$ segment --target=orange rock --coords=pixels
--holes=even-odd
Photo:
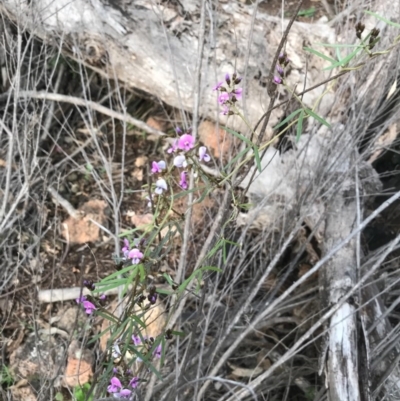
[[[70,345],[68,351],[68,361],[64,376],[63,384],[67,387],[74,387],[79,385],[81,386],[89,382],[93,375],[92,365],[93,361],[93,356],[91,351],[87,349],[82,349],[81,345],[77,340],[73,340]]]
[[[161,120],[151,116],[147,119],[146,124],[150,126],[151,128],[156,129],[160,131],[165,131],[166,125],[164,121],[161,121]]]
[[[100,228],[90,220],[93,220],[103,225],[106,219],[104,211],[107,205],[105,201],[99,200],[92,200],[85,203],[79,210],[83,212],[83,216],[81,219],[77,219],[70,217],[63,222],[62,227],[62,235],[69,243],[83,244],[87,242],[93,242],[99,239]]]
[[[221,128],[217,128],[216,124],[209,121],[203,121],[199,126],[199,138],[207,147],[213,154],[217,158],[222,157],[226,157],[230,149],[232,142],[232,136]]]

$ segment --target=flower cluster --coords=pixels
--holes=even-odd
[[[183,190],[188,188],[187,176],[190,165],[190,160],[189,158],[193,156],[193,152],[197,146],[190,130],[184,133],[179,127],[175,130],[179,137],[175,139],[172,145],[166,152],[170,154],[175,154],[173,162],[173,167],[185,169],[180,174],[180,179],[179,184]],[[168,190],[168,185],[166,181],[163,177],[165,169],[167,171],[167,163],[162,159],[161,161],[153,161],[152,164],[151,173],[160,175],[156,181],[155,184],[154,194],[150,197],[145,197],[148,201],[148,206],[151,207],[155,195],[161,195]],[[198,149],[198,162],[209,162],[211,158],[205,146],[200,146]]]
[[[138,240],[134,241],[134,248],[131,248],[129,242],[126,238],[124,240],[123,239],[124,245],[121,250],[123,254],[125,259],[130,259],[132,260],[132,264],[139,264],[144,255],[138,248],[139,244]]]
[[[113,376],[110,380],[110,384],[107,389],[108,392],[112,394],[113,394],[113,398],[130,400],[132,398],[133,394],[132,390],[128,388],[123,388],[123,386],[120,380],[115,376]],[[137,377],[133,377],[129,382],[128,386],[132,388],[133,389],[137,388],[139,384],[139,378]]]
[[[286,68],[290,61],[289,57],[288,59],[286,52],[280,54],[278,58],[278,62],[276,66],[276,68],[278,75],[274,75],[273,82],[278,85],[282,84],[285,73],[284,69]]]
[[[235,86],[241,82],[242,78],[238,77],[235,72],[231,78],[230,74],[225,74],[225,82],[223,81],[219,82],[212,90],[217,91],[221,94],[218,95],[218,101],[222,108],[221,114],[226,115],[231,115],[235,113],[231,110],[235,103],[242,98],[242,88],[236,88]],[[226,82],[226,86],[224,86]]]
[[[132,340],[135,347],[142,347],[141,351],[147,352],[149,347],[151,348],[153,346],[154,342],[154,338],[150,337],[150,338],[143,337],[143,341],[142,343],[142,338],[138,335],[133,334],[135,335],[132,335]],[[161,343],[157,345],[153,351],[153,355],[156,359],[160,359],[162,355],[162,345]],[[142,362],[141,358],[137,357],[137,362]]]

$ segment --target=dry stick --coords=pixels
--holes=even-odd
[[[159,136],[165,136],[166,134],[161,131],[152,128],[145,123],[125,113],[125,114],[115,111],[90,100],[85,100],[80,98],[54,93],[49,93],[42,91],[22,91],[18,92],[14,91],[16,97],[25,97],[69,103],[78,106],[84,106],[115,119],[131,124],[148,133]]]
[[[339,303],[319,319],[292,347],[286,354],[284,354],[281,360],[275,363],[265,372],[256,379],[251,382],[253,389],[262,383],[262,381],[269,377],[273,372],[277,368],[291,358],[304,342],[326,321],[355,293],[359,290],[364,283],[372,276],[386,258],[400,242],[400,234],[389,245],[386,250],[363,278],[356,284],[352,290],[347,293]],[[241,391],[234,395],[236,396],[227,400],[228,401],[237,401],[249,395]],[[363,226],[354,231],[348,239],[349,240],[356,235],[370,222],[366,219],[363,224]],[[276,302],[275,301],[261,317],[262,318],[271,311],[271,309],[275,306]],[[398,194],[396,199],[400,197],[400,190]],[[290,293],[290,287],[285,293],[289,291]],[[279,302],[281,297],[276,301]]]
[[[199,46],[196,64],[196,71],[195,75],[196,79],[196,86],[195,90],[192,126],[192,133],[194,140],[196,140],[198,128],[199,111],[201,91],[201,75],[202,61],[204,50],[204,43],[205,39],[204,35],[205,31],[205,6],[206,0],[202,0],[201,5],[201,17],[199,31]],[[191,234],[193,198],[194,180],[194,174],[192,170],[190,174],[189,191],[187,202],[188,209],[186,213],[183,237],[183,242],[180,254],[178,269],[176,275],[176,281],[180,283],[184,275],[184,267],[185,267],[189,241]],[[154,374],[146,392],[145,401],[150,401],[155,383],[155,376]],[[171,327],[179,317],[175,312],[173,319],[174,320],[170,327]],[[179,375],[177,374],[175,378],[176,382],[176,386],[178,386]],[[176,340],[177,342],[177,349],[179,346],[179,335]],[[182,299],[181,306],[185,304],[185,298]],[[178,307],[179,312],[184,309]],[[175,296],[172,302],[177,301]],[[176,367],[180,366],[177,360]]]
[[[215,376],[219,370],[236,348],[253,329],[255,325],[264,318],[297,288],[307,280],[311,276],[317,272],[323,264],[336,254],[337,251],[339,250],[361,231],[384,210],[391,204],[400,198],[400,191],[399,191],[386,201],[367,218],[346,238],[338,244],[310,270],[292,285],[280,296],[269,305],[265,307],[267,308],[249,324],[248,328],[243,331],[225,353],[221,357],[219,361],[209,375]],[[269,374],[265,376],[265,373],[259,377],[267,378],[271,372],[269,371],[273,368],[274,370],[289,358],[285,358],[281,363],[276,363],[268,370]],[[328,312],[325,316],[330,317],[344,301],[342,301],[336,308],[331,310],[332,313]],[[299,345],[300,340],[304,341],[304,334],[298,341]],[[359,283],[354,287],[354,291],[358,288]],[[310,329],[306,334],[311,335]]]

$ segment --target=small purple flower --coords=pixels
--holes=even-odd
[[[87,301],[87,298],[84,296],[80,296],[80,297],[76,299],[76,301],[78,304],[82,304],[83,302]]]
[[[154,174],[159,173],[166,168],[166,164],[165,161],[161,161],[157,162],[153,161],[152,163],[152,167],[151,172]]]
[[[104,294],[100,295],[99,299],[102,301],[105,301],[107,297],[105,296],[107,295]]]
[[[181,136],[178,141],[178,148],[185,151],[188,151],[194,147],[194,140],[193,136],[188,134],[185,134]]]
[[[230,110],[229,106],[225,105],[222,106],[222,111],[219,113],[225,115],[229,115],[230,111]]]
[[[129,385],[133,388],[137,388],[139,383],[139,377],[133,377],[129,383]]]
[[[219,82],[218,82],[216,86],[213,87],[213,91],[217,91],[221,88],[224,83],[223,81]]]
[[[108,386],[107,391],[110,393],[117,393],[122,387],[122,385],[120,381],[117,377],[112,377],[110,381],[111,384]]]
[[[174,166],[180,168],[184,167],[183,168],[187,167],[187,163],[186,159],[184,155],[179,155],[174,158],[174,163],[173,161]]]
[[[132,393],[132,391],[128,389],[123,389],[118,393],[114,395],[118,398],[130,399],[129,398],[131,397]]]
[[[125,238],[123,241],[124,245],[121,249],[122,252],[125,257],[127,257],[128,252],[129,254],[130,246],[129,241]]]
[[[284,71],[282,67],[278,64],[276,65],[276,69],[279,75],[282,77],[284,76]]]
[[[186,180],[187,176],[186,178],[187,173],[188,172],[184,171],[182,173],[181,171],[180,177],[180,181],[179,185],[183,188],[181,189],[187,189],[188,187],[187,178]]]
[[[89,315],[93,313],[94,310],[96,310],[96,308],[94,304],[87,300],[82,303],[84,308],[85,308],[85,312]]]
[[[155,185],[156,185],[155,193],[159,195],[160,195],[165,191],[168,189],[166,181],[163,179],[158,179]]]
[[[201,161],[208,162],[212,159],[211,158],[209,154],[207,154],[207,148],[205,146],[201,146],[199,149],[199,160]]]
[[[235,89],[230,93],[234,95],[237,100],[240,100],[242,97],[242,88],[237,88]]]
[[[178,135],[182,135],[183,132],[181,128],[180,127],[176,127],[175,131]]]
[[[219,104],[225,104],[228,100],[229,102],[229,94],[227,92],[223,92],[218,96],[218,100]]]
[[[162,354],[162,344],[160,343],[155,349],[153,353],[154,357],[157,357],[155,358],[160,359]]]
[[[115,366],[113,369],[113,373],[115,374],[118,373],[118,370]]]
[[[276,76],[274,76],[273,81],[274,83],[278,85],[281,84],[282,84],[282,79],[280,77]]]
[[[133,264],[139,264],[141,259],[142,259],[144,255],[143,254],[139,249],[135,248],[131,250],[130,250],[128,254],[128,258],[131,259]]]
[[[156,303],[157,299],[157,295],[155,292],[154,294],[150,294],[148,295],[148,299],[150,303],[150,304],[154,305]]]
[[[135,346],[139,346],[141,343],[142,342],[140,336],[136,335],[132,335],[132,340]]]
[[[169,149],[168,148],[167,153],[172,153],[176,152],[177,149],[178,151],[178,139],[176,139]]]
[[[230,75],[229,73],[226,73],[225,78],[226,83],[229,85],[231,84],[231,80]]]

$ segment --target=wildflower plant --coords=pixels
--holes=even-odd
[[[159,271],[160,261],[168,258],[174,235],[181,232],[185,215],[176,210],[176,201],[191,192],[199,192],[199,202],[214,189],[227,183],[231,186],[238,170],[250,161],[254,161],[261,171],[260,152],[270,145],[270,141],[259,146],[246,136],[227,128],[227,132],[239,138],[243,144],[242,150],[223,168],[218,178],[207,173],[204,165],[213,161],[207,146],[196,139],[191,130],[177,127],[164,159],[154,159],[149,166],[150,182],[143,186],[145,194],[143,201],[153,215],[153,222],[143,232],[135,229],[123,234],[120,251],[119,270],[95,284],[85,279],[84,286],[91,292],[91,296],[81,296],[76,300],[89,316],[98,315],[111,321],[108,358],[108,380],[107,392],[115,398],[132,400],[134,392],[145,380],[142,376],[146,369],[161,378],[159,369],[162,365],[168,341],[183,333],[172,330],[167,323],[163,333],[154,338],[146,334],[146,312],[156,305],[160,296],[170,296],[174,301],[172,308],[176,307],[183,295],[197,281],[196,290],[200,289],[200,282],[209,271],[222,271],[213,266],[203,266],[196,269],[180,283],[175,283],[169,275]],[[276,63],[271,71],[271,84],[275,89],[279,86],[288,92],[300,106],[274,129],[287,125],[287,129],[296,123],[297,139],[302,135],[304,119],[312,118],[329,128],[329,123],[314,111],[317,105],[309,106],[304,104],[300,95],[288,86],[286,79],[290,70],[290,55],[278,48]],[[352,66],[351,61],[361,52],[372,58],[385,53],[381,51],[376,53],[371,52],[379,41],[379,30],[374,29],[363,38],[365,27],[360,21],[355,27],[357,37],[360,42],[349,55],[342,57],[339,50],[337,60],[309,47],[304,49],[329,62],[327,69],[340,68],[339,76],[361,67],[359,60]],[[239,103],[244,93],[240,86],[242,79],[238,74],[228,74],[213,87],[222,115],[239,117],[248,125],[252,138],[255,131],[241,114]],[[116,317],[103,307],[105,291],[121,287],[126,300],[121,316]],[[210,258],[220,250],[224,250],[227,243],[235,245],[221,237],[206,257]],[[153,284],[153,278],[162,276],[170,286],[170,290],[162,289]],[[166,228],[168,233],[161,234]]]

